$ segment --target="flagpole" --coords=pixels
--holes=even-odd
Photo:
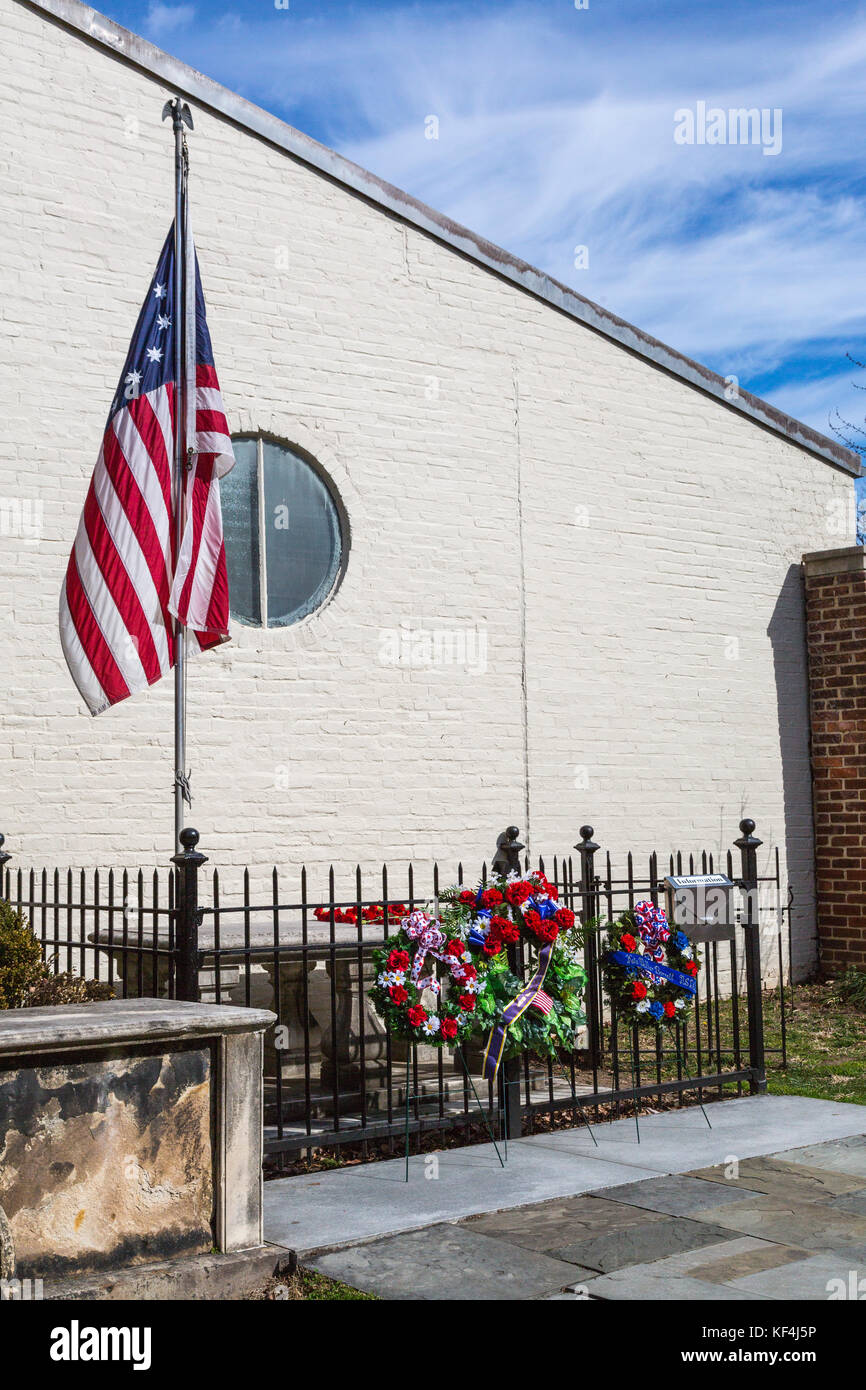
[[[177,97],[166,103],[162,119],[171,114],[175,149],[174,277],[172,291],[172,313],[174,317],[174,378],[175,382],[173,488],[175,531],[175,564],[180,553],[183,525],[183,501],[187,446],[186,431],[187,413],[185,367],[185,289],[184,280],[186,227],[185,222],[186,181],[188,157],[183,126],[194,127],[188,105]],[[175,626],[174,707],[174,819],[175,853],[182,852],[180,837],[184,819],[184,799],[190,799],[186,772],[185,663],[185,626],[176,618]]]

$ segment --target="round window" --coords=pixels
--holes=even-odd
[[[324,603],[338,579],[343,555],[342,529],[336,502],[324,479],[308,460],[288,447],[258,436],[233,439],[236,464],[220,483],[232,618],[250,626],[281,627],[300,621]]]

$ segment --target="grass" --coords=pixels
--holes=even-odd
[[[787,1043],[787,1067],[783,1070],[780,1057],[770,1053],[767,1058],[768,1089],[773,1094],[799,1095],[866,1105],[866,1011],[846,998],[837,983],[796,986],[791,1010],[786,1011]],[[765,1039],[767,1048],[781,1046],[781,1024],[777,995],[765,996]]]
[[[375,1295],[364,1293],[341,1282],[315,1272],[301,1268],[295,1272],[278,1275],[271,1279],[249,1297],[251,1301],[377,1301]]]

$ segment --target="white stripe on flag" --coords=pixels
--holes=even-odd
[[[105,468],[96,467],[93,480],[96,499],[107,530],[118,554],[123,557],[124,566],[138,598],[147,621],[156,647],[161,673],[166,674],[170,668],[169,649],[159,596],[146,559]]]
[[[68,668],[79,691],[93,716],[102,712],[110,707],[110,701],[98,680],[79,638],[69,608],[66,593],[66,584],[64,580],[60,596],[59,618],[61,645]]]
[[[213,481],[209,489],[196,566],[193,576],[188,608],[188,624],[195,630],[206,630],[214,579],[221,550],[222,534],[222,525],[218,485]]]
[[[82,587],[96,622],[130,692],[146,688],[148,681],[134,640],[108,589],[90,545],[83,519],[73,548]]]
[[[171,565],[171,543],[170,520],[159,478],[128,411],[124,410],[115,416],[110,425],[129,469],[141,493],[158,536],[159,543],[166,561],[167,574],[170,579]],[[162,393],[155,392],[154,397]]]

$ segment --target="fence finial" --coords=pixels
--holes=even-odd
[[[497,848],[491,864],[492,869],[496,874],[506,875],[512,872],[521,873],[521,868],[519,854],[525,847],[519,840],[519,828],[515,826],[510,826],[497,837]]]
[[[756,827],[755,821],[747,817],[740,821],[739,826],[743,840],[738,839],[734,842],[738,847],[742,848],[746,845],[753,845],[755,848],[764,842],[752,837]]]
[[[738,824],[742,835],[733,842],[740,851],[742,864],[741,869],[742,883],[749,888],[756,887],[758,875],[757,866],[757,851],[763,842],[753,834],[755,827],[755,821],[747,817]]]
[[[5,843],[5,836],[0,833],[0,870],[12,857],[11,853],[4,851],[3,847]]]
[[[581,827],[579,832],[581,837],[581,842],[573,847],[579,851],[592,853],[598,850],[599,846],[593,842],[592,838],[594,833],[594,827],[588,824]]]

